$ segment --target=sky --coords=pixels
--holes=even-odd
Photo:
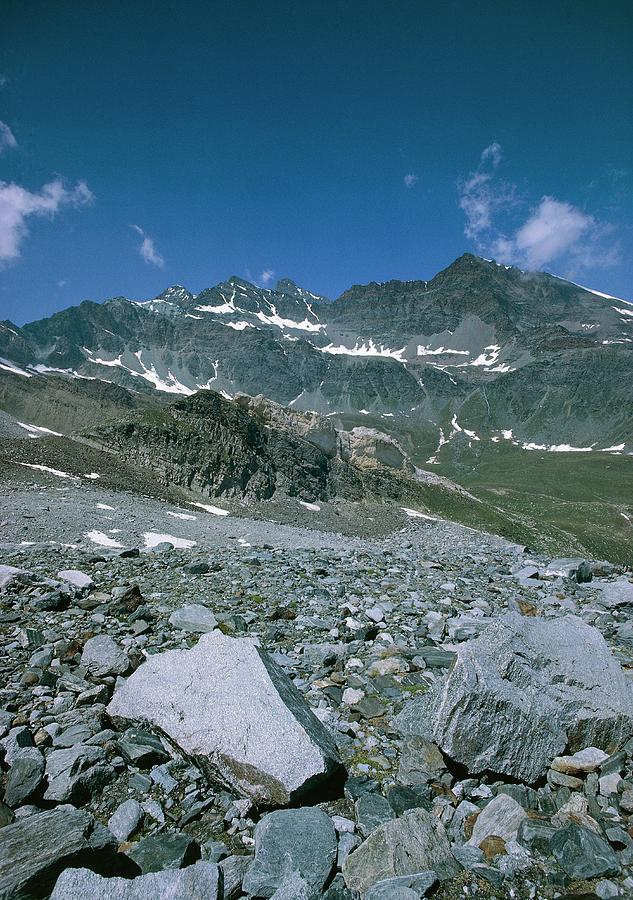
[[[177,282],[196,292],[236,274],[267,287],[283,276],[332,299],[354,283],[431,277],[466,251],[527,269],[543,269],[624,299],[633,299],[633,9],[628,0],[530,0],[456,0],[380,2],[348,0],[189,2],[94,0],[4,0],[0,36],[0,317],[21,324],[90,298],[99,301],[115,295],[144,300]]]

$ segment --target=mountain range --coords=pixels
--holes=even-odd
[[[272,289],[260,288],[236,276],[196,294],[176,284],[151,300],[135,301],[120,296],[101,303],[89,301],[21,327],[7,321],[0,323],[0,408],[24,424],[65,434],[105,428],[104,423],[147,416],[147,411],[166,406],[183,400],[201,391],[214,391],[228,402],[243,394],[264,397],[298,414],[321,416],[343,433],[364,427],[395,440],[415,469],[447,475],[475,493],[483,491],[514,515],[525,515],[519,495],[538,461],[540,474],[551,473],[556,486],[573,485],[564,502],[580,502],[577,482],[601,483],[599,502],[604,501],[605,468],[610,509],[627,479],[633,450],[633,405],[629,397],[633,373],[633,304],[546,273],[533,273],[465,254],[429,281],[392,281],[353,286],[333,302],[283,279]],[[613,528],[613,515],[627,540],[627,512],[611,508],[603,529]],[[563,524],[549,502],[546,518],[556,530]],[[585,518],[589,511],[575,511],[573,518]]]

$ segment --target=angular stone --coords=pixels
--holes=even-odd
[[[212,611],[206,607],[198,604],[191,604],[182,607],[174,611],[169,618],[169,622],[173,627],[184,631],[196,633],[205,633],[212,632],[217,626],[217,621]]]
[[[46,774],[49,783],[43,799],[59,802],[69,802],[80,804],[86,801],[94,791],[111,781],[115,776],[115,771],[106,761],[106,754],[104,748],[83,744],[79,744],[71,748],[56,750],[50,753],[46,760]]]
[[[441,880],[456,875],[460,868],[451,853],[449,842],[443,824],[434,816],[422,808],[405,812],[401,818],[390,821],[373,832],[347,859],[343,867],[343,876],[348,887],[363,894],[374,884],[385,879],[428,871],[434,871]]]
[[[403,734],[419,734],[435,740],[447,755],[466,766],[473,774],[487,769],[533,783],[546,773],[550,761],[569,744],[573,751],[591,745],[608,751],[624,744],[633,731],[633,697],[627,679],[599,631],[573,616],[557,619],[529,618],[512,613],[490,623],[478,638],[456,646],[456,661],[445,680],[437,684],[437,689],[410,702],[395,720]]]
[[[151,900],[214,900],[222,900],[221,880],[218,866],[205,862],[199,862],[183,870],[167,870],[130,879],[118,878],[104,878],[84,868],[67,869],[59,876],[50,900]]]
[[[610,608],[620,608],[633,606],[633,583],[625,575],[612,582],[605,582],[600,585],[602,595],[601,600],[602,604]]]
[[[99,677],[110,675],[123,675],[129,667],[129,660],[127,655],[111,637],[101,633],[89,639],[85,644],[81,658],[81,663],[92,675]]]
[[[223,900],[235,900],[242,895],[241,887],[245,875],[252,862],[252,857],[246,856],[231,855],[220,861],[219,867],[222,874],[224,891]]]
[[[229,786],[240,794],[266,806],[284,805],[301,797],[314,788],[337,787],[344,770],[333,742],[325,728],[313,714],[291,681],[260,647],[250,639],[226,637],[219,630],[203,636],[192,650],[170,650],[152,656],[116,691],[107,711],[115,720],[143,722],[158,728],[213,781]]]
[[[364,900],[406,900],[424,897],[437,883],[438,879],[434,872],[421,872],[415,874],[386,879],[376,883],[366,892]]]
[[[24,900],[48,896],[60,872],[70,866],[88,866],[103,874],[133,875],[138,873],[138,868],[124,856],[116,853],[116,842],[112,834],[87,812],[70,806],[61,806],[55,809],[28,816],[2,828],[0,840],[2,851],[0,855],[0,897]]]
[[[171,758],[158,737],[140,728],[128,728],[117,742],[120,754],[132,765],[144,768],[166,762]]]
[[[557,771],[565,774],[574,776],[596,771],[603,762],[609,758],[608,754],[597,748],[593,747],[589,747],[579,751],[572,755],[555,757],[551,764],[551,768]]]
[[[9,772],[5,789],[4,802],[10,807],[15,808],[34,798],[42,786],[44,777],[45,761],[43,754],[37,748],[24,748],[15,760]]]
[[[115,811],[108,821],[108,828],[120,842],[126,841],[137,829],[143,818],[144,812],[139,802],[134,799],[128,799],[121,804]]]
[[[549,855],[550,842],[555,833],[556,829],[544,820],[526,817],[520,823],[517,835],[517,842],[531,851]]]
[[[425,784],[437,777],[446,767],[443,757],[436,744],[420,736],[412,736],[403,741],[399,764],[398,775],[399,780],[405,784],[412,785]]]
[[[57,573],[57,578],[69,585],[81,591],[86,591],[93,587],[94,581],[89,575],[77,570],[62,570]]]
[[[355,804],[356,820],[358,828],[363,837],[366,837],[372,832],[386,822],[395,818],[394,810],[387,799],[377,792],[368,792],[360,796]]]
[[[272,896],[271,900],[314,900],[314,894],[306,880],[297,872],[293,872],[285,878]]]
[[[134,844],[127,854],[139,867],[143,874],[151,873],[169,869],[182,869],[200,859],[201,851],[196,841],[189,835],[182,833],[161,833],[146,837]]]
[[[621,868],[616,854],[601,836],[586,828],[572,823],[556,833],[550,843],[551,851],[564,871],[571,877],[577,879],[595,878],[604,875],[618,875]]]
[[[524,809],[509,795],[501,793],[490,801],[478,816],[475,822],[472,835],[468,843],[475,846],[480,846],[487,837],[493,836],[501,838],[505,843],[516,840],[518,829],[522,821],[527,815]]]
[[[330,817],[317,807],[306,807],[298,809],[278,810],[263,817],[255,828],[255,858],[243,881],[243,891],[256,897],[271,898],[289,874],[297,872],[313,892],[320,893],[336,862],[337,848],[336,834]]]

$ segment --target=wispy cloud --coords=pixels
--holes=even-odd
[[[502,148],[495,141],[482,151],[478,165],[459,186],[459,205],[466,215],[464,234],[476,244],[478,252],[492,256],[501,262],[518,265],[530,269],[540,269],[555,262],[569,276],[590,267],[614,265],[619,255],[619,247],[613,240],[613,228],[571,203],[559,200],[552,196],[545,196],[526,213],[522,212],[519,219],[502,231],[498,224],[498,215],[525,205],[525,201],[518,197],[516,186],[504,182],[497,177],[497,170],[502,161]]]
[[[271,269],[265,269],[261,274],[260,278],[260,282],[262,286],[266,287],[273,282],[275,276],[275,272]]]
[[[9,79],[7,75],[3,73],[0,73],[0,89],[4,88],[8,83]]]
[[[3,154],[5,150],[17,147],[17,141],[10,127],[2,121],[0,121],[0,155]]]
[[[153,239],[147,235],[141,227],[137,225],[130,226],[143,238],[137,248],[140,255],[145,262],[163,268],[165,264],[164,259],[161,254],[157,250]]]
[[[418,175],[411,173],[405,175],[403,181],[406,188],[411,188],[415,186],[419,179]]]
[[[39,192],[32,192],[18,184],[12,183],[0,182],[0,264],[10,263],[20,256],[22,243],[28,234],[27,220],[33,216],[53,218],[63,207],[79,207],[91,204],[95,198],[85,182],[80,180],[73,188],[66,188],[61,179],[56,179],[42,187]]]
[[[516,199],[514,186],[495,181],[495,173],[502,160],[502,150],[498,142],[493,142],[482,151],[477,168],[469,173],[468,177],[459,184],[460,199],[459,205],[466,215],[465,233],[468,238],[478,243],[482,235],[486,234],[492,227],[493,216],[500,210],[513,204]]]

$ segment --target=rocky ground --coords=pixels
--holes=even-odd
[[[411,900],[422,897],[625,897],[633,895],[633,624],[633,581],[628,573],[605,562],[545,560],[494,537],[437,520],[411,518],[400,509],[329,504],[319,511],[291,502],[276,513],[288,524],[273,523],[221,504],[230,515],[99,488],[94,484],[36,470],[4,495],[0,517],[0,753],[3,799],[0,809],[0,898],[112,898],[275,898],[279,900]],[[348,524],[360,518],[356,536]]]

